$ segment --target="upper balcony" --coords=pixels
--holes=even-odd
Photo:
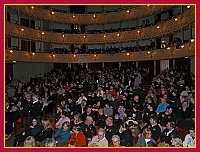
[[[196,7],[192,6],[181,14],[174,18],[165,22],[160,23],[156,25],[145,28],[141,28],[141,29],[119,32],[108,33],[94,34],[67,34],[50,32],[38,30],[26,27],[21,26],[13,23],[7,22],[6,23],[6,35],[14,36],[34,41],[40,41],[48,43],[54,43],[75,44],[97,44],[112,43],[116,43],[146,39],[150,39],[153,37],[157,37],[173,33],[182,29],[190,24],[195,22],[195,8]]]

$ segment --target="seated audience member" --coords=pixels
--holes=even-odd
[[[165,144],[169,144],[170,146],[172,138],[172,137],[176,137],[179,136],[180,138],[180,135],[178,131],[176,130],[176,126],[174,122],[168,122],[166,126],[166,129],[162,132],[160,136],[160,140],[165,142]]]
[[[96,135],[96,128],[94,127],[94,123],[96,122],[94,122],[92,117],[91,116],[87,116],[85,122],[81,123],[80,126],[83,133],[86,137],[88,140],[88,141],[92,141],[91,140],[94,135]]]
[[[72,129],[72,133],[70,138],[67,143],[68,143],[68,147],[80,147],[85,146],[87,145],[87,141],[85,135],[80,131],[80,127],[78,125],[74,125]]]
[[[125,126],[122,126],[121,124],[118,134],[120,138],[120,143],[123,147],[124,146],[128,147],[133,146],[133,138],[131,130],[130,130],[128,125],[126,123]]]
[[[105,122],[106,118],[106,117],[103,112],[103,108],[101,106],[98,110],[97,120],[96,125],[100,128],[104,128],[106,124]]]
[[[113,135],[116,134],[117,134],[117,133],[119,129],[117,126],[118,125],[113,124],[113,119],[110,117],[109,116],[106,120],[106,125],[104,129],[105,129],[106,133],[106,138],[110,144]]]
[[[158,122],[157,124],[158,118],[156,117],[152,117],[154,118],[150,118],[150,123],[143,127],[141,133],[145,128],[149,128],[150,129],[152,134],[152,138],[156,141],[157,141],[161,133],[161,129],[158,124]]]
[[[52,138],[53,129],[51,125],[51,124],[48,119],[44,119],[43,121],[42,119],[42,125],[43,129],[41,130],[39,134],[37,134],[35,138],[37,145],[45,144],[46,137],[47,138]]]
[[[178,136],[176,137],[172,137],[171,143],[170,147],[182,147],[182,141],[180,137]]]
[[[70,122],[70,120],[68,116],[66,115],[68,115],[67,112],[63,111],[62,110],[61,117],[55,125],[56,128],[58,129],[62,128],[62,124],[65,122],[71,123]]]
[[[123,121],[120,119],[119,114],[120,113],[115,113],[117,114],[114,114],[113,124],[117,126],[118,130],[119,129],[121,124],[122,124]]]
[[[80,117],[80,114],[76,114],[75,113],[74,118],[72,123],[71,124],[70,122],[71,126],[76,125],[78,125],[83,122]]]
[[[14,146],[19,146],[28,136],[32,136],[34,137],[39,133],[41,129],[40,128],[40,124],[39,126],[38,122],[36,118],[33,118],[32,121],[32,125],[25,129],[27,130],[24,131],[20,134],[14,139]]]
[[[166,107],[170,105],[167,103],[166,104],[166,99],[162,98],[161,101],[161,102],[158,106],[156,110],[157,114],[159,114],[161,112],[165,112],[166,111]]]
[[[167,107],[165,112],[159,113],[159,123],[161,127],[162,127],[161,132],[165,129],[168,122],[173,122],[171,121],[175,122],[176,120],[176,119],[172,112],[173,112],[173,109],[169,106]]]
[[[186,147],[191,147],[195,146],[195,129],[194,128],[190,128],[189,130],[189,134],[186,135],[184,141],[183,142],[183,146]]]
[[[110,106],[109,103],[106,103],[104,109],[104,114],[107,118],[108,117],[113,115],[113,110]]]
[[[61,106],[57,106],[56,111],[56,122],[61,118],[61,114],[63,110]]]
[[[157,114],[153,108],[151,104],[148,104],[146,109],[145,110],[143,117],[143,122],[145,126],[146,124],[150,123],[149,120],[150,122],[150,118],[157,116]]]
[[[6,138],[8,139],[11,135],[12,132],[14,128],[14,125],[13,124],[19,119],[20,115],[19,110],[17,110],[17,106],[15,105],[10,105],[9,109],[8,110],[5,114],[6,125],[5,128]]]
[[[110,147],[122,147],[120,144],[120,137],[117,135],[113,135],[112,138],[112,144],[111,142]]]
[[[35,147],[36,146],[36,142],[33,136],[29,136],[25,139],[24,143],[24,147]]]
[[[150,129],[146,128],[145,128],[142,133],[142,134],[138,139],[136,146],[141,147],[155,147],[156,146],[156,142],[151,136],[152,134]]]
[[[95,112],[92,111],[92,107],[91,106],[87,106],[86,109],[86,110],[83,114],[82,112],[81,118],[84,122],[87,116],[91,116],[95,122],[96,119]]]
[[[69,128],[70,126],[68,122],[64,122],[62,125],[62,128],[61,128],[57,131],[53,137],[56,141],[58,141],[57,147],[58,146],[62,146],[67,142],[70,137],[70,129]]]
[[[97,135],[93,137],[91,142],[89,142],[88,146],[91,147],[97,147],[95,146],[104,147],[108,147],[108,141],[105,136],[105,130],[101,128],[98,130],[98,135]]]

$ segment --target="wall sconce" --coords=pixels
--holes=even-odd
[[[170,50],[172,48],[168,47],[167,46],[167,50]]]
[[[52,54],[52,60],[54,60],[55,56],[55,54]]]
[[[161,28],[159,27],[161,26],[157,26],[157,29]]]
[[[194,39],[191,39],[192,44],[194,41]]]
[[[51,11],[51,14],[54,15],[56,13],[53,11]]]
[[[184,44],[183,44],[179,47],[184,48]]]
[[[177,17],[176,19],[175,17],[175,21],[178,21]]]
[[[32,57],[36,55],[35,54],[34,52],[30,53],[32,52],[29,53],[32,61]]]
[[[76,54],[73,54],[74,59],[76,56]]]
[[[151,59],[153,56],[153,52],[152,51],[148,51],[147,53],[149,57],[150,56]]]
[[[13,50],[8,50],[7,56],[7,60],[9,60],[11,55],[13,52]]]
[[[128,56],[130,56],[130,53],[125,54]]]
[[[96,18],[96,15],[94,13],[93,18]]]
[[[190,5],[188,5],[187,7],[189,10],[190,6]]]
[[[34,6],[31,6],[31,9],[34,9]]]

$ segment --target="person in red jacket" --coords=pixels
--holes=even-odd
[[[68,147],[82,147],[87,145],[87,140],[84,134],[80,131],[80,127],[78,125],[74,125],[72,129],[73,132],[70,138],[67,143],[68,145]]]

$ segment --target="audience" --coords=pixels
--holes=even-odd
[[[24,131],[15,138],[14,146],[18,146],[22,144],[28,136],[33,136],[36,141],[36,146],[43,145],[46,138],[50,138],[53,136],[58,141],[57,146],[74,146],[78,147],[83,146],[90,145],[99,141],[107,140],[106,147],[113,145],[112,141],[112,137],[117,134],[120,138],[120,146],[133,147],[138,141],[138,146],[154,146],[158,145],[178,146],[172,142],[172,138],[183,136],[182,132],[177,127],[187,130],[194,126],[195,110],[195,106],[194,88],[192,80],[193,75],[188,74],[177,69],[173,69],[167,70],[158,75],[153,78],[148,77],[149,69],[141,68],[137,71],[130,65],[119,69],[115,68],[104,68],[100,70],[92,69],[86,69],[80,66],[75,69],[72,68],[56,69],[46,74],[31,78],[30,82],[26,83],[18,82],[13,96],[6,97],[6,130],[7,135],[17,128],[12,128],[15,123],[21,119],[23,122]],[[182,146],[194,146],[195,140],[194,135],[187,135]],[[41,120],[41,118],[50,115],[55,122],[51,127],[50,120]],[[139,131],[143,132],[146,128],[150,130],[149,136],[139,134],[139,139],[137,139]],[[135,84],[136,74],[140,76],[142,84]],[[105,129],[100,136],[104,134],[105,138],[99,138],[98,135],[100,128]],[[142,86],[147,81],[152,84],[149,86]],[[34,118],[31,126],[30,127],[31,118]],[[82,140],[75,140],[80,136]],[[154,142],[148,143],[149,139]],[[185,84],[181,83],[183,79]],[[181,85],[176,82],[180,81]],[[146,137],[148,140],[144,142]],[[10,119],[11,115],[13,119]],[[72,131],[70,134],[70,128]]]

